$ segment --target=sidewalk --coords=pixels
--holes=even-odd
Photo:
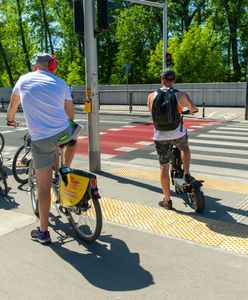
[[[174,211],[167,211],[156,205],[162,196],[158,175],[158,166],[151,167],[102,161],[102,170],[97,174],[104,220],[102,233],[98,241],[91,245],[83,243],[75,237],[74,233],[65,220],[52,223],[50,228],[53,244],[47,247],[29,240],[29,232],[38,224],[32,213],[29,194],[16,184],[12,176],[8,177],[8,184],[13,187],[6,201],[1,198],[1,206],[0,222],[2,229],[0,236],[0,252],[1,300],[67,299],[80,300],[84,297],[89,300],[130,299],[181,300],[236,299],[243,300],[247,299],[248,289],[247,283],[248,273],[248,235],[247,226],[241,224],[224,222],[207,216],[198,216],[189,208],[185,206],[181,197],[173,193]],[[226,201],[235,196],[238,202],[244,201],[247,195],[230,192],[212,190],[206,186],[205,192],[210,202],[217,205],[222,198]],[[74,161],[74,167],[88,169],[88,161],[86,157],[77,156]],[[2,218],[9,222],[7,233],[3,232]],[[22,222],[17,222],[17,213]]]
[[[162,197],[158,164],[151,166],[146,165],[146,161],[138,164],[101,160],[101,170],[97,175],[104,222],[101,236],[94,244],[81,243],[65,219],[51,223],[50,231],[53,242],[52,246],[43,246],[30,240],[29,233],[38,223],[31,209],[30,196],[25,187],[19,187],[11,174],[8,179],[8,185],[12,188],[7,198],[0,198],[0,300],[43,300],[66,299],[81,300],[83,297],[88,300],[133,299],[142,300],[146,299],[163,300],[218,300],[231,299],[246,300],[248,293],[248,234],[245,211],[248,205],[247,182],[239,182],[243,185],[242,194],[235,183],[230,180],[222,184],[221,177],[210,178],[202,170],[195,175],[205,179],[204,192],[207,199],[206,212],[202,215],[198,215],[185,205],[182,197],[172,192],[174,211],[167,211],[157,205]],[[220,115],[233,114],[232,122],[244,122],[244,108],[206,108],[205,114]],[[89,170],[88,157],[76,156],[72,167]],[[239,219],[229,210],[230,206],[239,212]],[[136,116],[150,116],[149,112],[139,111]],[[114,113],[105,108],[100,114]],[[130,112],[121,113],[127,116]],[[230,120],[223,117],[223,121]]]
[[[205,109],[198,107],[199,111],[195,116],[196,117],[208,119],[221,119],[225,121],[237,120],[238,121],[245,121],[245,107],[205,107]],[[129,105],[100,105],[99,115],[126,115],[142,117],[147,117],[151,116],[151,115],[146,106],[133,106],[131,112]],[[84,105],[75,105],[75,112],[81,112],[85,113],[84,110]]]

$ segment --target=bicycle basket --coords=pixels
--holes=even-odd
[[[60,192],[60,196],[61,202],[63,206],[73,206],[80,202],[84,195],[88,186],[90,179],[91,178],[86,177],[84,172],[80,170],[74,169],[73,168],[71,172],[67,174],[67,181],[68,181],[67,185],[61,180],[59,188]]]

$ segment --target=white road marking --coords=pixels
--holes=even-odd
[[[201,134],[199,135],[198,136],[198,137],[205,138],[221,139],[230,140],[236,140],[243,141],[241,140],[247,141],[247,137],[237,136],[235,136],[235,134],[231,136],[228,136],[224,135],[226,136],[216,134],[212,135],[214,134]]]
[[[218,148],[210,147],[198,146],[190,145],[190,149],[193,151],[200,151],[216,153],[220,153],[229,154],[229,153],[233,154],[242,155],[246,155],[248,154],[247,150],[232,149],[226,148]]]
[[[117,151],[130,152],[138,149],[139,148],[125,147],[121,147],[119,148],[113,149]]]
[[[231,142],[226,142],[210,140],[209,139],[207,140],[208,139],[203,140],[197,139],[189,139],[190,143],[202,144],[213,145],[219,145],[226,146],[230,147],[231,146]],[[232,145],[239,147],[243,147],[248,148],[248,143],[236,143]],[[229,151],[231,151],[230,148]]]
[[[142,145],[146,146],[154,144],[152,143],[154,142],[143,141],[139,141],[141,142],[137,142],[134,144]]]

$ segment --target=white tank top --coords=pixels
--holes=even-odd
[[[153,138],[155,141],[172,140],[177,139],[183,136],[187,133],[187,130],[184,125],[182,127],[180,123],[179,125],[176,129],[169,131],[162,131],[156,130],[155,126],[154,129],[154,133]],[[161,90],[165,91],[169,89],[170,88],[161,88]],[[156,91],[154,94],[154,98],[156,97],[157,93]]]

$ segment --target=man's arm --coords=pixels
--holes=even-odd
[[[20,96],[14,93],[12,93],[10,101],[7,112],[7,125],[11,126],[16,127],[18,126],[16,121],[15,120],[15,115],[17,110],[20,103]]]
[[[154,92],[148,95],[147,103],[148,109],[151,113],[152,109],[152,106],[154,98]]]
[[[181,107],[183,108],[185,107],[189,109],[189,112],[193,114],[193,113],[197,113],[198,112],[198,108],[194,105],[193,101],[191,100],[189,95],[185,92],[177,92],[176,95],[178,101]]]
[[[74,118],[74,109],[73,102],[74,101],[65,99],[65,106],[64,104],[65,111],[67,115],[69,121],[72,121]]]

